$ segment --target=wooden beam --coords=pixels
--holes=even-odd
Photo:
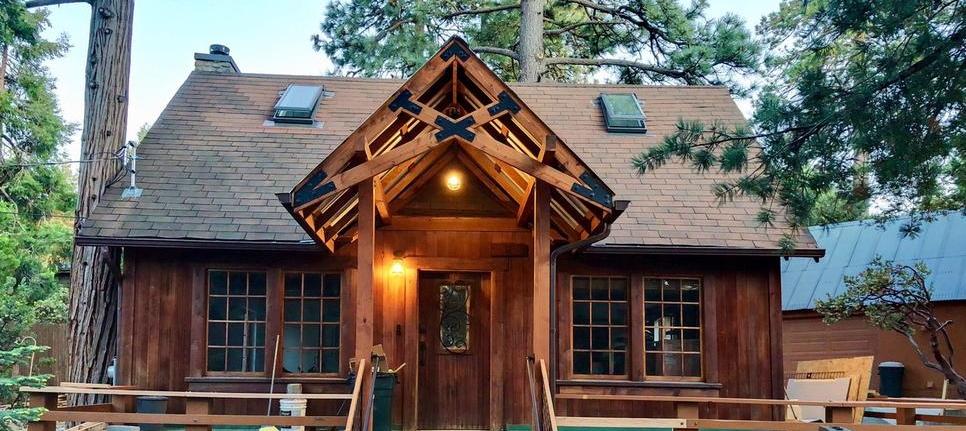
[[[374,203],[378,214],[383,224],[387,225],[391,224],[391,214],[386,200],[383,186],[381,181],[378,180],[374,180]]]
[[[296,207],[297,211],[331,195],[351,187],[375,176],[403,162],[426,152],[439,145],[435,138],[430,134],[424,133],[412,141],[392,149],[346,171],[335,175],[322,182],[318,187],[329,187],[328,191]]]
[[[530,215],[532,214],[533,204],[533,198],[534,184],[538,181],[531,181],[524,192],[524,199],[520,204],[516,216],[517,224],[521,226],[527,224],[530,220]]]
[[[466,151],[460,151],[456,156],[464,165],[486,188],[490,190],[503,206],[510,211],[517,211],[518,207],[520,203],[516,201],[512,194],[500,185],[496,183],[496,179],[490,177],[481,167],[477,165],[473,159],[467,155]]]
[[[574,185],[583,186],[582,182],[575,178],[501,144],[486,134],[480,134],[472,141],[467,141],[459,138],[461,142],[474,147],[508,164],[565,192],[569,193],[594,206],[610,212],[611,208],[577,193],[573,189]]]
[[[510,176],[510,171],[514,169],[513,167],[502,168],[500,162],[492,159],[483,152],[472,146],[461,143],[460,146],[469,157],[489,176],[499,183],[502,188],[508,191],[511,197],[518,202],[522,202],[525,197],[524,192],[527,186],[522,186]]]
[[[533,266],[532,338],[534,358],[538,361],[549,360],[551,351],[550,330],[550,273],[550,251],[551,245],[550,228],[550,189],[549,185],[538,180],[533,190],[534,195],[533,200],[532,254]]]
[[[425,153],[419,160],[412,164],[406,173],[395,183],[387,190],[387,201],[391,202],[395,200],[415,181],[419,178],[421,173],[433,166],[440,163],[443,157],[449,154],[450,144],[446,143],[438,146],[429,152]]]
[[[368,178],[359,185],[358,221],[357,226],[357,267],[355,280],[356,284],[353,290],[354,318],[354,357],[361,360],[370,358],[372,352],[374,332],[374,310],[373,301],[374,297],[376,261],[375,236],[376,232],[375,221],[376,216],[373,178]],[[363,384],[363,393],[369,394],[373,384],[372,379],[366,379]],[[359,409],[363,412],[371,411],[368,407],[370,400],[365,396]],[[364,374],[367,370],[360,369],[358,374]],[[361,423],[370,423],[367,419],[363,418]]]
[[[390,202],[391,208],[400,209],[406,205],[415,195],[416,192],[420,189],[437,174],[444,169],[449,162],[455,158],[455,154],[450,150],[441,155],[436,161],[421,171],[413,171],[412,175],[414,180],[407,185],[407,187],[394,197]]]

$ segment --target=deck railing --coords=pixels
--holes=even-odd
[[[930,429],[946,431],[966,431],[966,417],[951,416],[921,415],[916,413],[916,408],[945,409],[966,409],[966,400],[932,400],[895,398],[866,401],[820,401],[679,396],[580,394],[561,393],[554,396],[546,383],[548,375],[544,361],[536,361],[536,374],[543,378],[544,410],[549,412],[550,419],[545,419],[540,431],[557,431],[557,427],[593,428],[597,427],[618,428],[723,429],[813,431],[822,431],[836,426],[852,431],[897,431]],[[705,404],[724,405],[792,406],[824,406],[826,413],[825,423],[815,423],[749,420],[731,420],[700,418],[700,406]],[[677,417],[670,418],[586,417],[568,416],[555,416],[554,411],[554,400],[622,401],[672,404]],[[878,413],[866,412],[866,416],[896,419],[897,425],[881,424],[853,424],[854,409],[871,407],[895,409],[895,413]],[[918,420],[941,424],[937,425],[916,425]]]
[[[55,431],[57,422],[101,422],[111,424],[124,424],[128,423],[147,424],[185,425],[187,431],[209,430],[212,425],[247,426],[273,425],[278,426],[343,427],[348,431],[362,430],[358,424],[364,398],[361,394],[364,379],[371,378],[366,376],[366,360],[361,360],[351,393],[297,394],[297,398],[309,400],[341,400],[350,402],[346,416],[278,416],[214,414],[210,412],[212,401],[216,399],[260,399],[269,400],[292,398],[293,394],[279,393],[199,392],[195,391],[157,391],[95,385],[66,385],[37,388],[22,387],[20,391],[29,394],[31,407],[42,407],[47,410],[38,420],[28,425],[29,431]],[[138,413],[133,412],[135,400],[140,396],[162,396],[170,398],[181,398],[185,400],[185,413],[160,414]],[[64,407],[58,407],[57,397],[62,394],[90,394],[111,396],[111,403]]]

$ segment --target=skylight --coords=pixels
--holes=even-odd
[[[288,86],[274,107],[273,121],[279,123],[313,124],[313,115],[323,90],[321,86],[299,85],[292,84]]]
[[[600,97],[607,131],[612,132],[635,133],[646,133],[645,116],[642,109],[641,104],[634,93],[602,93]]]

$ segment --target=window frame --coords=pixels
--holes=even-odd
[[[193,307],[195,317],[192,321],[191,337],[193,346],[198,346],[197,353],[191,353],[192,372],[188,376],[204,378],[268,378],[272,372],[275,336],[279,336],[279,360],[283,352],[282,338],[284,331],[284,274],[294,272],[328,274],[340,274],[340,322],[339,365],[337,373],[284,373],[281,359],[275,365],[276,376],[306,378],[341,378],[347,374],[349,360],[347,344],[353,344],[352,325],[346,319],[350,310],[346,286],[351,283],[352,274],[349,268],[330,265],[319,265],[268,266],[231,263],[212,263],[194,265],[194,296]],[[208,354],[208,327],[209,283],[208,275],[210,271],[245,272],[263,272],[266,276],[266,301],[264,361],[264,371],[209,371],[207,366]]]
[[[632,362],[635,358],[633,352],[633,334],[634,330],[633,309],[633,280],[632,276],[621,274],[582,273],[570,275],[567,287],[569,300],[567,305],[569,320],[568,324],[569,350],[568,358],[571,377],[576,379],[593,380],[630,380],[632,373]],[[625,357],[624,374],[606,374],[578,373],[574,371],[574,354],[576,350],[574,340],[575,328],[573,310],[575,300],[573,296],[573,283],[576,278],[587,278],[591,280],[595,278],[603,278],[608,279],[608,287],[611,279],[617,278],[626,280],[627,294],[625,301],[627,308],[627,321],[625,326],[627,330],[627,343],[624,351]],[[581,325],[589,328],[606,326],[609,330],[615,325],[594,325],[592,321],[586,325]],[[606,302],[610,305],[613,301],[609,297]],[[594,348],[587,350],[592,356]],[[593,303],[594,299],[590,299],[586,302]],[[612,354],[616,350],[607,350]]]
[[[280,338],[278,367],[277,371],[279,375],[289,377],[335,377],[343,375],[345,367],[345,348],[346,336],[344,319],[346,315],[346,283],[347,277],[345,271],[337,270],[317,269],[285,268],[279,270],[279,287],[278,304],[279,313],[278,334]],[[339,359],[338,370],[334,372],[320,372],[316,373],[284,372],[284,335],[286,320],[284,314],[284,304],[286,297],[284,289],[285,275],[294,273],[302,274],[304,290],[304,274],[318,274],[322,277],[323,289],[325,275],[338,275],[340,280],[339,305],[339,317],[340,323],[338,355]],[[320,327],[324,325],[321,312],[320,308]],[[320,356],[324,350],[320,345]],[[324,294],[320,299],[324,298]]]
[[[705,362],[707,350],[705,344],[705,287],[703,277],[698,276],[676,275],[644,274],[641,278],[640,288],[642,292],[641,297],[642,301],[641,306],[642,313],[641,324],[642,339],[641,349],[638,355],[642,364],[643,380],[648,381],[671,381],[704,382],[706,378],[706,366]],[[699,336],[698,351],[700,373],[699,376],[660,376],[647,374],[647,352],[646,341],[643,333],[646,329],[646,320],[644,314],[647,302],[644,293],[648,279],[667,280],[697,280],[699,289],[698,298],[698,332]],[[681,305],[694,303],[681,301],[672,301],[669,303]],[[679,329],[686,328],[693,329],[695,327],[686,327],[682,324],[675,327]],[[663,305],[670,302],[664,301],[662,295],[662,300],[657,303]],[[667,354],[663,350],[655,353]],[[686,354],[682,347],[680,354]],[[689,351],[689,355],[695,353]]]
[[[707,365],[713,352],[708,351],[708,341],[705,335],[708,324],[707,308],[706,277],[698,273],[664,273],[641,271],[598,270],[585,267],[562,275],[557,287],[561,298],[557,301],[558,312],[559,338],[562,342],[557,354],[561,365],[561,378],[578,382],[609,381],[650,383],[707,383],[710,377]],[[661,279],[678,279],[697,280],[699,287],[699,360],[701,373],[700,377],[686,376],[659,376],[647,375],[644,324],[645,303],[644,299],[645,279]],[[579,374],[574,372],[573,355],[574,351],[573,296],[573,280],[580,277],[591,277],[626,278],[628,282],[628,326],[629,332],[624,375]]]

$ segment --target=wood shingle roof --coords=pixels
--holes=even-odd
[[[194,72],[189,75],[138,148],[138,183],[144,194],[135,200],[122,199],[123,181],[109,188],[91,218],[82,222],[77,241],[82,244],[163,244],[211,247],[317,247],[277,200],[275,193],[287,192],[340,143],[400,86],[403,81],[329,77]],[[763,227],[754,220],[760,203],[745,198],[719,205],[710,190],[723,174],[695,172],[690,166],[670,164],[639,177],[629,160],[643,149],[659,144],[681,118],[730,123],[745,121],[725,87],[700,87],[574,85],[545,83],[510,85],[516,93],[556,134],[616,192],[615,198],[632,202],[614,225],[610,236],[598,245],[658,248],[723,248],[753,252],[775,252],[785,226]],[[281,91],[291,84],[323,85],[329,96],[323,98],[315,115],[322,127],[272,125],[266,122]],[[643,103],[649,132],[644,135],[607,133],[597,100],[603,92],[634,92]],[[799,254],[820,254],[812,237],[803,230],[798,239]]]

